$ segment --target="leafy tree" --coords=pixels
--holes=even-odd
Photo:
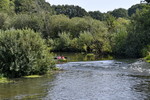
[[[30,12],[28,13],[32,12],[31,13],[36,11],[36,6],[34,2],[34,0],[15,0],[14,4],[15,2],[15,11],[16,13],[23,12],[27,12],[25,13]]]
[[[144,0],[148,3],[150,3],[150,0]]]
[[[142,10],[144,8],[143,4],[137,4],[135,5],[134,5],[128,9],[128,14],[130,17],[134,14],[135,14],[137,10]]]
[[[121,8],[117,9],[116,9],[109,13],[112,15],[117,18],[121,17],[124,18],[128,18],[128,11],[126,9]]]
[[[54,50],[61,51],[69,51],[70,50],[71,42],[71,38],[70,33],[63,32],[59,34],[59,39],[54,40],[56,41],[56,49]]]
[[[15,12],[18,13],[34,13],[41,12],[45,11],[50,13],[54,13],[54,12],[49,3],[45,2],[45,0],[16,0],[14,1],[15,5]]]
[[[0,13],[0,29],[3,29],[4,27],[4,25],[7,19],[8,15],[4,13]]]
[[[111,43],[110,43],[112,48],[112,52],[116,55],[125,55],[125,48],[126,50],[125,45],[127,38],[128,35],[127,28],[129,25],[130,21],[123,18],[118,18],[118,19],[114,21],[114,31],[112,35],[111,33]]]
[[[63,6],[59,5],[57,6],[55,5],[52,6],[56,12],[57,15],[62,14],[63,14],[69,17],[69,18],[76,17],[81,17],[89,15],[88,14],[85,9],[82,8],[78,6],[70,5],[61,5]]]
[[[9,27],[12,28],[12,27],[16,29],[23,29],[28,28],[32,29],[37,32],[41,32],[41,31],[43,27],[43,23],[42,19],[39,18],[41,17],[35,16],[37,14],[30,15],[24,14],[20,14],[15,16],[14,17],[12,21],[11,19],[11,23]]]
[[[93,48],[92,49],[93,45],[92,45],[94,40],[92,34],[89,32],[84,32],[86,31],[82,32],[81,32],[79,37],[78,40],[78,47],[80,50],[81,51],[88,52],[92,52]]]
[[[106,23],[108,30],[108,32],[113,33],[114,31],[115,25],[114,21],[115,23],[116,18],[113,16],[109,14],[108,14],[106,19]]]
[[[105,19],[104,16],[104,14],[99,11],[92,11],[88,12],[90,16],[94,19],[96,19],[102,21]]]
[[[126,53],[127,56],[137,57],[141,57],[143,53],[142,54],[142,50],[150,44],[150,27],[149,29],[150,23],[149,19],[150,17],[150,7],[147,7],[147,9],[143,9],[143,10],[137,12],[136,15],[133,16],[133,18],[130,28],[129,26],[130,30],[127,38],[127,42],[126,47],[127,48],[129,49],[126,49]]]
[[[64,15],[54,15],[50,17],[50,27],[49,28],[51,29],[49,34],[48,35],[49,37],[54,38],[58,38],[59,33],[65,32],[69,32],[70,19]]]
[[[49,12],[50,14],[54,14],[55,13],[51,6],[48,2],[45,2],[45,0],[36,0],[34,1],[38,4],[36,5],[38,9],[39,8],[38,10]]]

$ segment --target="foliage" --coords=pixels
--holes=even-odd
[[[60,51],[69,51],[70,47],[71,41],[70,33],[63,32],[59,34],[59,39],[54,40],[56,41],[55,47],[56,45],[55,49],[56,48],[55,50]]]
[[[30,13],[28,14],[33,13],[47,12],[53,14],[54,12],[49,3],[45,2],[45,0],[16,0],[14,1],[15,7],[15,12],[18,13]]]
[[[0,29],[3,29],[8,16],[6,13],[0,13]]]
[[[51,31],[50,29],[50,34],[48,34],[49,37],[54,38],[58,38],[59,33],[65,32],[69,32],[69,28],[70,26],[68,25],[72,25],[70,23],[70,19],[64,15],[54,15],[50,17],[50,22],[51,28],[50,26]]]
[[[31,30],[27,29],[29,30],[13,30],[1,31],[0,34],[0,73],[4,74],[4,76],[9,77],[19,77],[29,75],[38,74],[42,74],[46,73],[48,69],[51,65],[51,55],[49,54],[49,50],[45,44],[45,42],[41,37],[39,33],[36,33]]]
[[[143,4],[138,4],[131,6],[128,10],[128,15],[131,17],[134,13],[135,15],[137,10],[142,10],[144,8]]]
[[[9,5],[10,1],[8,0],[0,0],[0,11],[3,11],[8,12],[9,10]]]
[[[125,47],[126,39],[128,34],[127,29],[127,28],[129,25],[130,21],[123,18],[119,18],[115,20],[113,20],[113,28],[111,29],[114,29],[109,32],[111,32],[110,39],[110,43],[113,54],[120,56],[118,55],[124,55],[126,47],[125,49]]]
[[[43,22],[41,18],[37,16],[35,15],[37,14],[31,15],[24,14],[21,14],[14,16],[10,23],[10,27],[9,25],[10,28],[21,29],[29,28],[32,29],[37,32],[41,32],[41,31],[43,28]]]
[[[111,15],[117,18],[121,17],[124,18],[128,18],[128,11],[127,10],[122,8],[117,8],[119,9],[116,9],[109,13],[111,14]]]
[[[148,53],[144,58],[146,61],[150,63],[150,52],[148,52]]]
[[[129,56],[135,57],[139,57],[143,56],[142,50],[150,44],[150,27],[149,29],[150,23],[150,9],[148,6],[147,9],[143,9],[143,10],[137,12],[135,16],[133,16],[133,19],[129,29],[129,32],[127,38],[128,42],[127,40],[126,47],[129,49],[126,49],[126,55]]]
[[[44,0],[0,0],[0,30],[15,29],[22,29],[18,31],[26,29],[31,29],[35,32],[39,32],[42,33],[42,38],[46,39],[46,44],[47,42],[49,48],[54,51],[80,52],[87,52],[101,54],[108,53],[112,53],[116,55],[125,55],[129,57],[138,57],[145,56],[150,51],[149,49],[150,41],[149,43],[150,37],[150,31],[149,27],[150,25],[149,21],[150,15],[149,4],[137,4],[133,6],[127,10],[122,8],[115,9],[106,13],[102,13],[99,11],[92,11],[88,12],[84,9],[78,6],[70,5],[57,5],[59,6],[54,5],[52,6]],[[0,33],[9,33],[9,31],[3,31]],[[18,32],[14,32],[15,35]],[[7,40],[12,38],[9,37]],[[148,3],[150,1],[146,0]]]
[[[107,18],[105,23],[106,23],[108,30],[108,32],[113,33],[115,27],[115,23],[114,23],[116,19],[115,17],[111,15],[107,15]]]
[[[148,3],[150,3],[150,0],[144,0]]]
[[[105,19],[105,18],[104,14],[99,11],[92,11],[88,12],[90,16],[94,19],[96,19],[102,21]]]
[[[69,17],[69,18],[76,17],[81,17],[89,15],[88,14],[84,9],[78,6],[70,5],[61,5],[63,6],[59,5],[57,6],[55,5],[52,6],[56,12],[57,15],[62,14],[63,14]]]
[[[82,51],[88,52],[92,52],[92,48],[93,50],[92,45],[94,40],[92,34],[89,32],[87,32],[83,31],[85,32],[81,32],[77,42],[78,42],[78,48]]]

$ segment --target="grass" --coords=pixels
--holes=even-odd
[[[90,57],[94,57],[96,55],[92,53],[89,53],[85,56]]]
[[[150,55],[149,55],[144,58],[146,61],[146,62],[150,63]]]
[[[0,83],[9,83],[13,82],[13,81],[3,77],[0,77]]]
[[[39,78],[43,76],[38,75],[30,75],[28,76],[24,76],[24,78]]]

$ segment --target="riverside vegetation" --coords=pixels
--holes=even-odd
[[[140,4],[134,5],[130,8],[128,10],[121,8],[110,11],[106,13],[102,13],[98,11],[92,11],[88,12],[82,8],[78,6],[68,5],[54,5],[52,6],[44,0],[0,0],[0,57],[0,72],[1,76],[12,78],[38,74],[38,75],[45,74],[49,70],[54,68],[53,56],[50,53],[50,51],[59,52],[80,52],[93,53],[101,55],[105,55],[110,54],[117,56],[132,57],[144,57],[149,60],[150,53],[150,8],[149,1],[147,1],[147,4]]]

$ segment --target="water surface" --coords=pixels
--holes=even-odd
[[[79,61],[75,60],[74,61],[76,62],[69,62],[62,64],[57,64],[57,68],[58,67],[64,70],[64,71],[59,72],[52,75],[46,75],[41,78],[29,79],[17,79],[15,83],[7,84],[0,84],[0,99],[9,100],[149,100],[150,98],[150,64],[144,62],[140,60],[122,59],[114,60],[104,60],[86,61],[82,61],[81,56]],[[73,57],[70,56],[68,57],[71,59],[76,56],[72,54]]]

